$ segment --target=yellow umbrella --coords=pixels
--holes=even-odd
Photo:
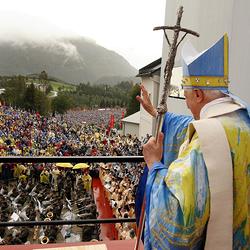
[[[73,168],[73,165],[70,163],[56,163],[56,166],[59,167],[69,168]]]
[[[74,165],[73,169],[86,169],[90,167],[88,164],[84,163],[79,163],[75,165]]]

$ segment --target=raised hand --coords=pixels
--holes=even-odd
[[[145,110],[151,115],[155,117],[156,117],[157,113],[157,111],[153,106],[150,100],[148,92],[144,86],[144,85],[141,84],[140,86],[142,95],[142,97],[140,96],[136,96],[136,98],[142,105]]]

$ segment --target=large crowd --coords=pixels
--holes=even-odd
[[[111,113],[116,121],[120,121],[123,110],[107,110],[71,111],[63,116],[42,117],[37,113],[32,113],[8,106],[0,106],[0,156],[8,156],[84,156],[92,156],[141,155],[141,141],[133,135],[120,135],[117,129],[108,128]],[[1,221],[17,221],[53,219],[77,219],[97,218],[98,214],[92,192],[86,183],[88,173],[59,167],[55,164],[41,163],[28,164],[2,163],[0,167],[0,176],[1,180],[0,195],[1,206],[0,211]],[[109,200],[115,217],[120,218],[134,217],[134,209],[135,191],[142,169],[141,164],[129,163],[114,163],[110,164],[96,163],[90,165],[90,174],[95,175],[99,174],[106,191],[106,195]],[[82,226],[81,236],[75,232],[74,228],[67,226],[60,227],[56,226],[50,226],[39,228],[0,228],[0,244],[23,244],[36,240],[54,242],[59,239],[90,241],[91,239],[100,240],[100,227],[93,225]],[[119,239],[129,239],[135,237],[135,229],[134,225],[127,223],[115,225],[118,231]]]
[[[109,164],[102,164],[100,172],[100,177],[106,192],[105,191],[106,195],[110,202],[114,216],[117,218],[131,218],[135,216],[135,190],[137,185],[139,181],[140,172],[142,169],[140,166],[138,170],[138,164],[123,164],[111,163]],[[118,232],[118,238],[123,240],[128,239],[135,239],[135,225],[132,223],[119,223],[115,225]]]

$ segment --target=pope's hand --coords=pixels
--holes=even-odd
[[[158,138],[157,142],[155,137],[151,137],[147,143],[143,146],[143,151],[144,159],[149,169],[152,167],[153,163],[158,162],[161,160],[163,151],[163,143],[164,135],[161,131],[158,136]]]
[[[144,86],[144,85],[141,84],[140,86],[141,90],[142,97],[140,96],[136,96],[136,98],[142,105],[145,110],[154,117],[156,117],[157,113],[157,111],[153,106],[150,100],[148,92]]]

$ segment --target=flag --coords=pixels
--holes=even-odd
[[[111,128],[109,129],[114,128],[114,114],[111,114],[110,119],[109,126]]]
[[[123,110],[122,115],[120,122],[120,129],[122,129],[122,120],[124,117],[124,112]]]

